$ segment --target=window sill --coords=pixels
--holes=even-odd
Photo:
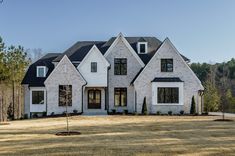
[[[160,103],[156,104],[152,104],[152,105],[159,106],[165,106],[163,105],[172,106],[183,106],[183,104],[175,103]]]
[[[42,104],[31,104],[34,105],[44,105],[44,103]]]

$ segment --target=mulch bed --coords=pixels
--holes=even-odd
[[[77,135],[81,135],[81,133],[77,131],[70,131],[68,132],[59,132],[55,134],[58,136],[66,136]]]
[[[235,120],[230,119],[216,119],[213,121],[218,121],[227,122],[231,122]]]

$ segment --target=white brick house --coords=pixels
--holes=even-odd
[[[188,65],[189,59],[180,54],[167,37],[163,42],[154,37],[125,37],[120,33],[117,37],[113,37],[107,41],[84,41],[78,42],[63,53],[51,53],[46,55],[30,66],[21,84],[25,87],[25,113],[29,115],[35,113],[60,114],[65,111],[65,98],[69,101],[68,111],[89,114],[105,114],[112,111],[121,112],[126,110],[131,113],[137,112],[141,114],[144,98],[146,98],[148,113],[156,113],[157,111],[164,113],[171,111],[176,114],[183,110],[185,113],[189,113],[191,106],[191,100],[194,95],[196,103],[196,111],[201,114],[202,106],[202,98],[200,92],[204,89],[200,81],[193,72]]]

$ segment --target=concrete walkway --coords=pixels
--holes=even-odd
[[[215,115],[222,116],[222,112],[209,112],[209,115]],[[233,113],[225,113],[225,117],[235,117],[235,114]]]

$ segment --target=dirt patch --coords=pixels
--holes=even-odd
[[[227,122],[231,122],[235,120],[230,119],[216,119],[213,121],[218,121]]]
[[[55,134],[58,136],[66,136],[77,135],[81,135],[81,133],[77,131],[70,131],[68,132],[59,132]]]

